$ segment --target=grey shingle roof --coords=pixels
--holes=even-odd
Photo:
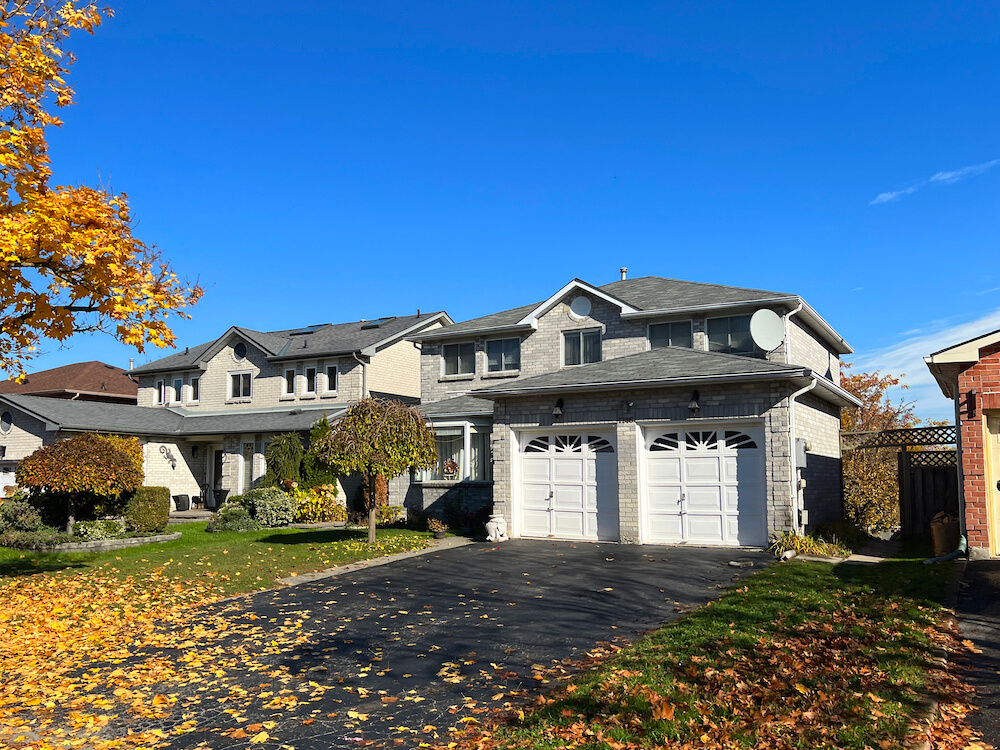
[[[423,403],[417,406],[424,415],[430,418],[438,418],[448,416],[462,416],[493,415],[493,402],[486,398],[478,398],[471,395],[463,395],[435,402]]]
[[[643,310],[647,310],[708,305],[726,305],[742,302],[751,302],[779,297],[794,297],[785,293],[648,276],[617,281],[597,288],[633,307]],[[514,325],[542,303],[539,302],[461,322],[433,332],[430,337],[435,338]]]
[[[663,347],[640,353],[556,371],[475,391],[484,396],[588,387],[628,387],[638,385],[669,385],[671,381],[687,382],[697,379],[723,379],[745,377],[765,377],[784,378],[804,375],[808,371],[804,368],[747,357],[675,347]]]
[[[184,414],[162,407],[141,407],[133,405],[58,399],[10,394],[1,394],[0,400],[56,425],[58,429],[145,435],[186,436],[247,432],[278,432],[308,429],[325,415],[333,420],[349,408],[347,404],[330,404],[323,408],[304,409],[296,408],[269,411],[198,415]]]
[[[645,310],[718,304],[727,304],[756,301],[778,297],[790,297],[795,296],[785,293],[664,278],[655,276],[649,276],[617,281],[601,286],[600,289],[635,307]]]
[[[234,331],[261,347],[267,356],[274,359],[329,356],[359,352],[400,336],[413,327],[432,320],[444,313],[434,312],[417,315],[383,318],[377,327],[372,327],[372,321],[357,321],[339,324],[326,324],[309,328],[315,329],[301,334],[304,329],[293,329],[265,332],[234,326]],[[132,372],[139,374],[188,369],[198,366],[202,358],[220,339],[216,339],[154,361],[136,368]]]

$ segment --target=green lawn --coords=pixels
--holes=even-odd
[[[927,550],[911,544],[899,559],[872,566],[838,566],[800,561],[778,564],[755,575],[717,601],[615,653],[612,647],[597,648],[579,667],[584,670],[530,709],[498,717],[496,727],[471,727],[461,743],[464,747],[554,748],[575,745],[612,748],[653,747],[900,748],[918,708],[922,689],[932,684],[939,690],[949,681],[932,674],[933,644],[949,637],[942,623],[941,606],[951,565],[922,566]],[[564,674],[558,668],[537,677],[552,679]]]
[[[270,529],[254,532],[206,533],[204,523],[171,525],[167,531],[181,531],[182,537],[174,541],[109,552],[91,553],[34,553],[0,548],[0,582],[15,577],[39,573],[56,574],[77,571],[99,570],[139,578],[162,568],[165,576],[180,582],[196,580],[210,584],[221,596],[272,587],[277,579],[404,551],[423,548],[431,537],[429,533],[398,529],[379,529],[376,544],[367,545],[367,530],[334,529],[330,530]]]

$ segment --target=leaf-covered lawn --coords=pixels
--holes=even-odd
[[[0,548],[0,586],[8,578],[33,574],[97,570],[123,577],[144,577],[162,569],[162,575],[176,582],[198,581],[208,584],[207,588],[220,596],[235,594],[272,587],[277,579],[325,569],[347,563],[425,547],[431,538],[428,533],[397,529],[379,529],[375,545],[367,545],[365,530],[330,529],[326,530],[287,529],[266,529],[261,531],[206,533],[204,523],[171,525],[167,531],[180,531],[184,536],[174,541],[103,553],[36,553]]]
[[[396,530],[380,530],[377,545],[366,544],[363,531],[272,530],[246,534],[205,534],[204,525],[177,526],[185,535],[176,542],[96,555],[39,555],[4,552],[0,564],[5,578],[0,578],[0,747],[69,748],[148,747],[199,728],[191,710],[201,693],[185,698],[186,706],[177,705],[179,695],[194,686],[222,693],[234,718],[251,702],[232,675],[256,671],[276,685],[272,692],[262,693],[276,712],[321,698],[329,688],[314,681],[291,680],[287,666],[274,663],[273,655],[301,644],[306,637],[300,619],[291,618],[264,633],[256,616],[237,607],[194,609],[227,594],[271,586],[276,578],[426,546],[428,534]],[[112,728],[122,714],[147,720],[143,731],[122,735]],[[240,735],[264,743],[273,721],[243,729]],[[156,728],[156,721],[169,718],[166,729]]]
[[[903,559],[865,567],[793,562],[765,570],[722,599],[621,649],[608,643],[592,652],[589,661],[554,669],[547,677],[565,677],[576,667],[584,670],[555,692],[539,698],[533,707],[497,717],[495,722],[467,729],[460,745],[480,748],[554,748],[558,747],[641,748],[902,748],[913,733],[924,690],[940,699],[943,717],[932,727],[939,747],[972,748],[973,735],[965,722],[967,689],[953,674],[934,662],[936,647],[963,648],[940,606],[950,566],[923,566],[918,559]]]

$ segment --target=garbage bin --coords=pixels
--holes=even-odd
[[[187,512],[190,508],[190,495],[182,494],[172,496],[175,503],[176,510],[179,512]]]
[[[958,549],[960,537],[959,521],[956,514],[947,512],[940,512],[933,517],[930,526],[935,558],[945,556]]]
[[[212,509],[220,507],[226,500],[230,490],[226,489],[214,489],[211,499],[215,503],[209,506]]]

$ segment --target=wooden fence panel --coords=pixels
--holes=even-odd
[[[947,511],[958,513],[957,454],[955,450],[911,452],[903,450],[899,454],[900,514],[902,535],[906,538],[915,537],[925,537],[930,535],[930,522],[938,512]]]

